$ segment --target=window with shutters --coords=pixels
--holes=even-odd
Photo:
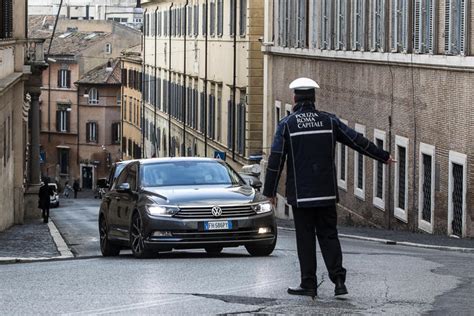
[[[245,90],[240,90],[240,101],[237,107],[237,117],[236,126],[237,130],[236,132],[237,140],[236,138],[237,152],[241,155],[245,155],[245,149],[246,127],[246,95]]]
[[[0,16],[0,39],[5,39],[12,38],[13,36],[13,0],[0,0],[1,7]]]
[[[214,88],[211,88],[211,93],[208,98],[208,111],[207,132],[208,136],[211,140],[216,138],[215,131],[216,111],[216,103],[215,92]]]
[[[374,160],[373,163],[374,164],[373,171],[373,204],[381,210],[385,210],[385,178],[386,168],[385,164],[379,161]],[[374,143],[380,148],[386,150],[386,132],[376,129],[375,128],[374,135]]]
[[[233,130],[234,124],[234,114],[235,108],[234,104],[232,100],[228,100],[228,109],[227,114],[228,112],[227,127],[227,144],[229,149],[233,149],[234,129]]]
[[[321,0],[321,10],[320,8],[321,15],[321,19],[320,24],[321,22],[320,33],[320,49],[327,50],[332,49],[332,41],[333,29],[332,25],[333,5],[333,0]]]
[[[194,7],[191,6],[187,7],[187,22],[188,36],[192,36],[193,34],[193,8]]]
[[[216,134],[217,141],[221,142],[222,140],[222,85],[218,84],[220,85],[215,86],[217,87],[216,102]]]
[[[124,96],[123,105],[122,111],[123,113],[123,120],[126,121],[127,121],[127,96]]]
[[[58,87],[61,88],[70,88],[71,84],[71,71],[67,69],[60,69],[58,72]]]
[[[397,162],[394,166],[395,168],[394,191],[394,216],[403,221],[406,222],[408,221],[408,154],[409,142],[408,138],[402,137],[397,135],[395,138],[395,155]]]
[[[211,1],[210,6],[210,15],[209,28],[210,36],[213,37],[215,36],[216,18],[216,6],[215,1]]]
[[[206,97],[205,95],[202,91],[200,94],[200,102],[199,117],[199,131],[202,133],[204,133],[205,129],[205,119]]]
[[[87,142],[91,142],[98,143],[98,127],[97,122],[90,122],[86,123],[86,140]]]
[[[307,24],[308,4],[308,0],[290,0],[286,1],[278,0],[279,5],[277,9],[279,17],[276,22],[278,26],[278,44],[283,47],[303,48],[307,46],[308,38],[307,40],[308,29]]]
[[[366,24],[367,0],[353,0],[352,3],[352,8],[351,12],[352,16],[352,29],[351,44],[352,50],[359,51],[366,51],[366,31],[367,29]]]
[[[223,0],[217,0],[217,34],[220,38],[223,34]]]
[[[419,195],[418,204],[418,227],[423,230],[429,233],[433,232],[434,209],[435,199],[435,147],[424,143],[420,143],[419,166],[419,186],[418,197]]]
[[[193,8],[193,34],[196,38],[199,34],[199,6],[197,3]]]
[[[58,161],[60,174],[68,174],[69,172],[69,149],[65,148],[58,148]]]
[[[169,34],[169,17],[170,13],[168,10],[163,12],[163,36],[167,37]]]
[[[468,33],[469,12],[468,8],[469,4],[469,0],[445,0],[445,54],[452,55],[467,55],[468,45]]]
[[[460,237],[465,237],[466,231],[466,209],[467,177],[466,168],[467,170],[467,155],[458,152],[450,151],[449,154],[449,170],[448,203],[448,234]]]
[[[91,105],[95,105],[99,104],[99,93],[97,89],[95,88],[91,88],[89,91],[88,96],[89,94],[88,100],[88,104]]]
[[[336,0],[336,27],[335,50],[346,50],[348,45],[348,39],[349,31],[348,33],[349,11],[349,0]]]
[[[402,52],[406,53],[409,49],[409,39],[410,35],[409,28],[409,0],[393,0],[391,7],[391,48],[392,52]]]
[[[337,143],[337,170],[338,184],[339,188],[340,188],[347,191],[347,180],[348,150],[347,146],[341,143]],[[347,125],[349,121],[342,119],[340,119],[343,123]]]
[[[231,37],[233,37],[235,33],[235,29],[236,25],[235,20],[235,5],[237,0],[230,0],[229,11],[229,33]]]
[[[386,36],[385,32],[386,20],[386,6],[387,0],[373,0],[371,3],[371,51],[378,51],[383,52],[385,49],[385,42]]]
[[[283,47],[287,47],[288,45],[287,29],[288,23],[287,19],[288,1],[284,0],[278,0],[277,14],[275,17],[275,22],[274,20],[275,25],[278,25],[278,42],[279,46]]]
[[[156,32],[158,37],[161,37],[162,33],[162,12],[158,11],[160,12],[157,12],[157,21]]]
[[[207,33],[208,23],[208,16],[207,7],[205,3],[203,3],[202,6],[202,34],[204,37]]]
[[[239,13],[239,22],[240,20],[239,29],[239,35],[242,36],[242,37],[246,35],[247,21],[247,0],[240,0]]]
[[[56,128],[57,132],[61,132],[65,133],[71,131],[69,130],[70,124],[70,113],[71,109],[67,106],[58,105],[58,109],[56,113]]]
[[[365,156],[357,151],[354,151],[354,195],[361,200],[365,200]],[[366,129],[364,125],[359,124],[355,123],[355,131],[365,137],[366,133],[365,131]]]

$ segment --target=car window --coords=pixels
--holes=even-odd
[[[214,161],[175,161],[173,162],[165,162],[153,164],[146,164],[141,166],[140,174],[141,184],[144,187],[177,186],[184,185],[230,185],[243,184],[239,177],[227,164]]]
[[[137,179],[137,164],[134,164],[128,169],[127,174],[127,181],[130,185],[130,187],[132,191],[136,191]]]

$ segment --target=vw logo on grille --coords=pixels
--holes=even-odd
[[[211,210],[212,213],[214,217],[220,217],[222,214],[222,209],[218,206],[214,206]]]

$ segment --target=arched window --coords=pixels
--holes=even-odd
[[[92,105],[96,105],[99,104],[99,94],[97,89],[95,88],[91,88],[89,92],[89,96],[88,103]]]

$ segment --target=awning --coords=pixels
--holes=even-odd
[[[56,148],[65,149],[70,149],[70,147],[69,146],[61,145],[57,145]]]

